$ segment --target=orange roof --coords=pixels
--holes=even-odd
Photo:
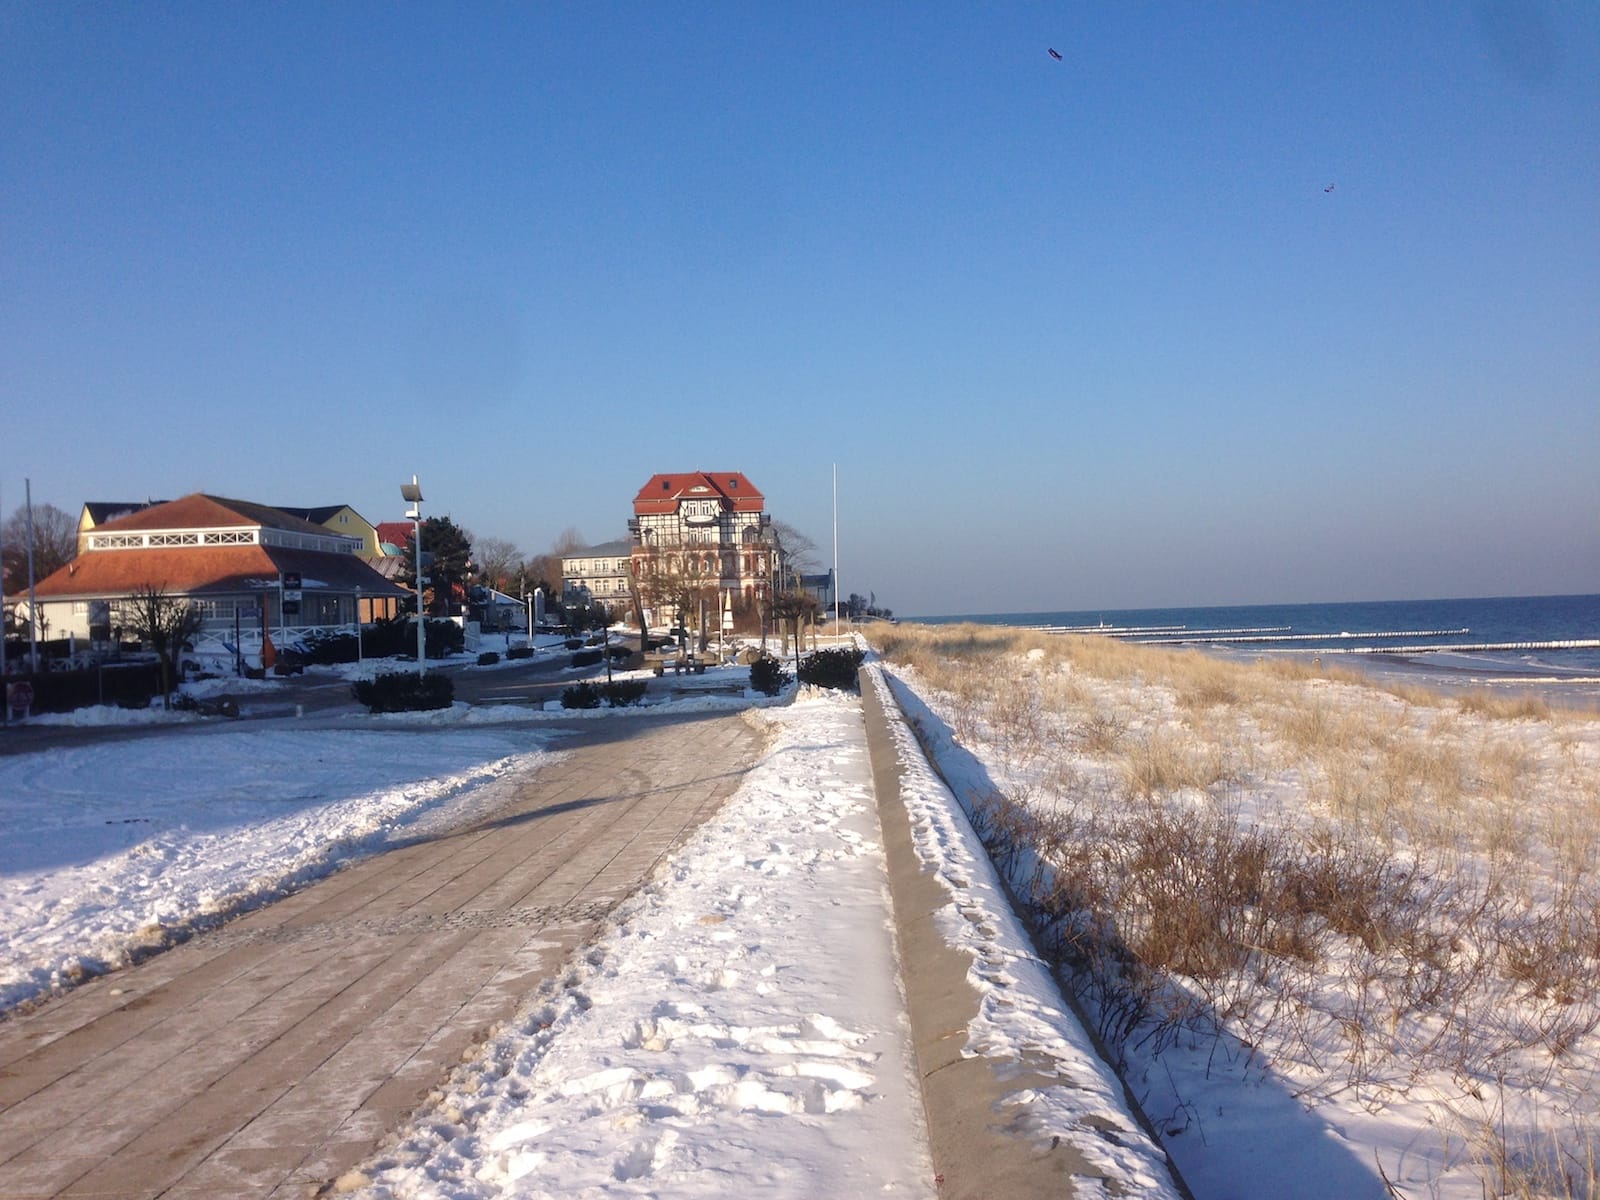
[[[764,498],[743,474],[738,472],[692,472],[654,475],[634,498],[635,515],[669,514],[677,511],[679,502],[684,499],[719,499],[726,509],[737,512],[761,512],[764,507]]]
[[[281,572],[300,573],[303,588],[352,592],[356,587],[373,596],[406,594],[356,555],[273,546],[241,545],[138,548],[88,551],[35,585],[40,598],[68,599],[122,596],[152,586],[172,594],[193,596],[257,591],[277,586]],[[97,532],[143,532],[188,529],[264,527],[327,537],[327,530],[268,506],[195,493],[177,500],[154,505],[104,523]]]
[[[110,520],[99,526],[97,532],[134,531],[241,527],[266,527],[327,536],[329,530],[265,505],[195,493],[173,501],[155,504],[133,513]]]
[[[407,594],[357,556],[266,546],[173,547],[95,551],[83,554],[36,585],[36,594],[42,599],[67,599],[129,595],[139,588],[152,586],[171,594],[197,596],[255,591],[278,586],[280,572],[299,572],[303,588],[350,592],[359,586],[364,594],[375,596]]]

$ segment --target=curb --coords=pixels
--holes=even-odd
[[[1037,1088],[1065,1083],[1048,1061],[984,1056],[967,1052],[968,1028],[979,1012],[979,996],[967,978],[972,955],[949,941],[938,920],[950,906],[950,891],[934,869],[924,866],[915,847],[910,818],[901,794],[901,765],[890,724],[904,719],[892,695],[880,695],[875,672],[861,671],[860,684],[870,763],[884,841],[900,967],[939,1196],[964,1200],[1058,1200],[1078,1194],[1075,1178],[1090,1186],[1092,1195],[1121,1194],[1126,1190],[1062,1137],[1042,1138],[1026,1129],[1027,1095]],[[1191,1195],[1168,1158],[1167,1173],[1178,1197]],[[1149,1127],[1122,1089],[1139,1124]]]

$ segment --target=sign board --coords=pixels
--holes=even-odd
[[[285,602],[291,602],[298,603],[302,598],[302,591],[298,588],[289,588],[287,587],[283,589],[282,598]]]
[[[252,604],[241,605],[236,608],[236,613],[240,618],[249,619],[259,618],[262,614],[259,606]]]
[[[282,575],[282,587],[287,590],[297,590],[301,588],[302,584],[301,572],[284,572]]]
[[[284,615],[298,615],[300,611],[300,601],[297,599],[293,600],[285,599],[282,605],[282,611]]]

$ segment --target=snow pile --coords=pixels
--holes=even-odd
[[[498,783],[543,759],[526,732],[510,730],[437,733],[231,727],[130,739],[0,758],[0,929],[0,1011],[127,962],[134,951],[158,947],[230,912],[258,904],[397,842],[456,825],[499,805]]]

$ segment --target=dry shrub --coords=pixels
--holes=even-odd
[[[1128,791],[1133,796],[1147,798],[1173,795],[1187,789],[1206,791],[1225,779],[1228,774],[1219,755],[1214,749],[1200,746],[1190,738],[1168,731],[1158,730],[1132,741],[1125,747],[1122,768]]]
[[[1552,715],[1549,703],[1538,697],[1529,695],[1501,696],[1479,690],[1462,694],[1455,698],[1461,712],[1496,720],[1550,720]]]
[[[871,635],[886,657],[916,666],[918,686],[975,754],[1003,767],[1010,791],[974,803],[975,822],[1033,918],[1041,940],[1118,1054],[1134,1043],[1158,1048],[1180,1028],[1231,1021],[1240,1035],[1289,1059],[1331,1088],[1354,1086],[1363,1097],[1389,1095],[1433,1073],[1480,1080],[1564,1055],[1600,1023],[1600,766],[1575,721],[1551,728],[1542,757],[1529,751],[1531,732],[1507,732],[1504,719],[1540,719],[1521,709],[1446,702],[1428,692],[1408,701],[1349,677],[1284,660],[1257,667],[1095,638],[967,626],[934,630],[894,626]],[[1270,828],[1243,827],[1225,802],[1269,779],[1325,806],[1290,806]],[[1318,1050],[1337,1027],[1347,1049],[1338,1064],[1321,1063]]]

